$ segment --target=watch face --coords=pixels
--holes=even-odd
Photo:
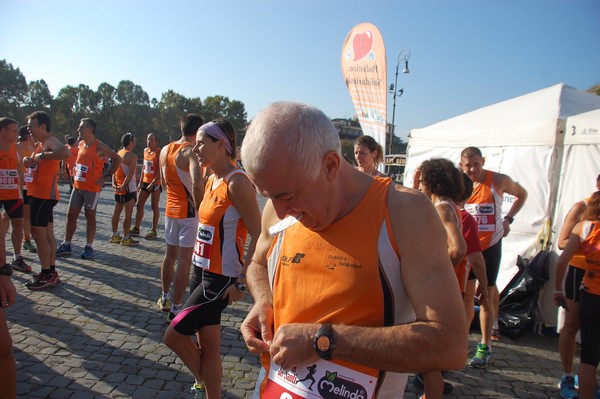
[[[316,343],[319,350],[320,351],[325,352],[329,350],[330,348],[330,341],[328,337],[326,336],[319,336]]]

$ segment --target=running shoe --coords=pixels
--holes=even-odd
[[[171,301],[169,298],[163,299],[162,294],[157,301],[157,304],[160,310],[163,311],[170,311],[171,305]]]
[[[70,244],[61,243],[56,252],[56,256],[66,256],[71,255],[72,251],[71,246]]]
[[[24,249],[32,253],[37,253],[37,250],[35,246],[31,241],[32,240],[24,240],[22,245],[23,249]]]
[[[22,257],[13,260],[11,263],[12,268],[17,271],[25,273],[29,273],[32,271],[32,267],[26,263]]]
[[[497,342],[501,340],[501,333],[499,329],[497,328],[493,328],[492,331],[491,336],[491,340]]]
[[[92,247],[88,245],[85,245],[83,252],[81,254],[81,258],[84,259],[90,259],[93,257],[94,251]]]
[[[191,386],[191,391],[194,395],[194,399],[204,399],[205,397],[205,388],[204,384],[202,384],[194,383],[192,387]]]
[[[155,230],[150,230],[150,232],[144,237],[148,240],[153,240],[157,238],[157,231]]]
[[[126,238],[124,238],[122,239],[120,244],[123,246],[132,246],[139,245],[139,241],[137,241],[130,237]]]
[[[136,237],[140,236],[140,229],[138,227],[134,227],[130,229],[129,234],[131,236]]]
[[[471,359],[470,366],[477,368],[484,368],[493,362],[492,353],[491,348],[484,344],[478,344],[475,356]]]
[[[560,392],[560,396],[565,399],[573,399],[578,397],[578,392],[575,386],[575,380],[573,376],[563,376],[560,381],[558,385]]]
[[[108,242],[116,244],[120,244],[123,238],[117,233],[118,234],[113,234]]]
[[[29,290],[39,290],[55,286],[61,281],[57,272],[47,273],[42,272],[35,278],[24,284]]]

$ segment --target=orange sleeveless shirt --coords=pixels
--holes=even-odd
[[[228,195],[228,183],[235,174],[242,174],[246,176],[245,172],[239,169],[235,169],[225,176],[217,187],[213,189],[213,183],[216,177],[212,174],[206,183],[204,197],[200,206],[198,233],[192,259],[195,266],[203,268],[213,273],[237,278],[241,272],[244,261],[243,257],[248,231],[244,222]]]
[[[142,182],[147,183],[151,183],[155,179],[159,165],[159,161],[160,147],[156,151],[152,151],[149,147],[146,147],[144,151],[144,156],[142,174]]]
[[[104,166],[104,162],[98,154],[97,149],[98,140],[96,140],[93,145],[86,147],[86,143],[82,140],[79,144],[79,150],[75,167],[74,182],[74,186],[76,189],[94,192],[101,192],[102,186],[96,183],[96,180],[102,176],[102,171]]]
[[[58,180],[60,168],[60,160],[49,160],[43,159],[38,161],[36,166],[33,170],[33,180],[28,185],[28,195],[36,198],[45,199],[60,200],[60,195],[58,189]],[[42,152],[43,148],[43,143],[37,143],[32,156]]]
[[[391,179],[376,178],[362,200],[354,209],[322,231],[311,231],[298,222],[280,232],[274,237],[267,255],[269,274],[273,293],[274,331],[286,323],[328,323],[375,327],[390,326],[409,322],[415,319],[414,309],[406,293],[400,272],[401,264],[393,237],[387,203]],[[406,381],[406,374],[386,372],[350,362],[333,359],[332,363],[368,376],[371,383],[375,385],[375,397],[401,397]],[[273,379],[267,378],[261,383],[261,397],[274,386]],[[261,361],[269,376],[270,363],[268,354],[262,356]]]
[[[463,208],[472,215],[476,220],[478,224],[479,234],[481,245],[483,250],[487,249],[496,244],[502,238],[503,232],[503,221],[501,215],[501,209],[503,198],[495,189],[493,183],[493,178],[494,172],[486,170],[484,179],[475,187],[471,196]]]
[[[19,157],[16,144],[12,143],[7,151],[0,151],[0,200],[9,200],[22,198],[22,192],[19,184],[18,169],[20,166]]]
[[[179,152],[185,147],[192,145],[189,143],[171,143],[163,150],[166,151],[165,164],[162,170],[167,191],[167,198],[165,210],[165,216],[177,219],[191,218],[196,217],[196,213],[194,201],[192,194],[192,183],[189,171],[185,171],[177,167],[176,162],[176,158]]]

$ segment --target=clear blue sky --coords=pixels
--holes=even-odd
[[[102,81],[116,86],[120,80],[128,79],[141,86],[153,99],[170,88],[190,98],[223,95],[245,103],[249,119],[272,101],[297,100],[315,105],[332,117],[354,117],[354,108],[341,74],[340,58],[343,41],[353,26],[362,22],[374,23],[382,33],[387,50],[388,84],[393,82],[398,53],[405,47],[411,50],[410,75],[399,75],[398,87],[404,89],[404,95],[396,100],[396,134],[404,139],[410,129],[426,126],[475,109],[563,82],[579,89],[587,89],[600,81],[600,0],[388,0],[312,0],[296,1],[274,0],[228,0],[212,1],[190,0],[105,0],[96,2],[75,0],[0,0],[2,23],[0,39],[0,57],[20,68],[28,81],[44,79],[55,97],[65,85],[85,84],[95,90]],[[388,117],[391,122],[392,99],[390,95]]]

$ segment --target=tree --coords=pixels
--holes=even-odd
[[[170,141],[180,136],[180,125],[179,123],[181,116],[190,113],[196,113],[200,114],[204,117],[202,110],[202,101],[198,98],[189,99],[182,95],[172,90],[168,90],[167,92],[163,93],[160,100],[155,108],[157,112],[155,113],[154,126],[155,131],[161,138],[160,142]],[[164,139],[160,136],[164,134]]]
[[[23,120],[27,110],[19,109],[25,104],[27,97],[27,83],[24,76],[18,68],[15,69],[12,64],[6,62],[6,60],[0,60],[0,116],[10,116],[18,120]]]
[[[29,83],[28,97],[26,102],[31,111],[42,110],[49,111],[53,104],[54,100],[51,94],[47,84],[43,79],[37,81],[33,81]]]
[[[203,114],[207,121],[218,117],[224,117],[231,123],[236,131],[236,142],[240,145],[246,130],[247,118],[244,103],[235,100],[231,101],[228,97],[218,95],[206,97],[204,101]]]
[[[78,125],[81,118],[88,117],[95,118],[98,108],[99,102],[99,98],[95,91],[92,90],[86,85],[81,84],[76,87],[69,85],[60,90],[55,100],[53,109],[54,113],[56,130],[64,132],[68,134],[73,134]]]

